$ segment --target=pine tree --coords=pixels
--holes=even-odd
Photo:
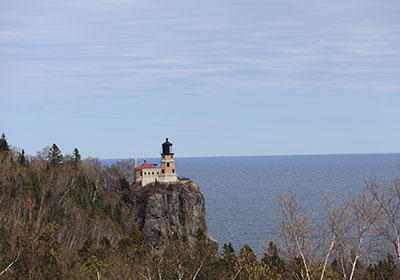
[[[119,181],[121,189],[124,191],[127,190],[129,191],[130,187],[130,185],[127,179],[125,178],[127,177],[122,177]]]
[[[279,254],[279,251],[275,244],[271,241],[268,245],[266,252],[261,260],[261,263],[267,267],[270,273],[271,274],[277,279],[280,274],[281,277],[284,273],[286,266],[284,261]]]
[[[19,154],[18,158],[18,162],[22,164],[25,164],[26,161],[24,149],[21,150],[23,151]]]
[[[10,151],[10,149],[8,143],[6,139],[6,137],[4,133],[2,133],[0,140],[0,152],[3,151]]]
[[[232,269],[237,261],[237,257],[235,253],[234,249],[231,243],[229,241],[229,244],[224,244],[223,247],[222,255],[223,259],[226,263],[227,265],[229,264]]]
[[[81,161],[81,156],[78,149],[76,148],[74,148],[73,153],[73,167],[76,171],[78,168],[78,166]]]
[[[74,148],[73,153],[73,158],[76,163],[79,163],[81,160],[81,156],[78,149],[76,148]]]
[[[48,158],[48,159],[53,166],[55,166],[59,164],[63,161],[63,157],[60,150],[54,142],[53,144],[49,151]]]

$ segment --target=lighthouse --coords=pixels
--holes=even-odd
[[[162,145],[161,162],[161,167],[157,167],[157,164],[150,164],[145,161],[139,166],[137,166],[137,157],[134,158],[134,165],[135,183],[141,182],[141,185],[144,186],[150,183],[158,183],[156,182],[165,183],[174,183],[178,181],[176,173],[175,165],[174,154],[172,150],[172,143],[168,141],[168,137]]]
[[[161,162],[161,173],[158,179],[161,182],[167,183],[170,182],[175,182],[177,181],[177,177],[176,173],[175,166],[174,154],[172,148],[173,144],[167,140],[169,139],[167,137],[166,140],[162,145]]]

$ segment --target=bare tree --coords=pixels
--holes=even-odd
[[[378,208],[375,202],[365,190],[354,197],[349,196],[345,199],[348,206],[346,209],[344,217],[345,217],[344,226],[339,233],[337,244],[336,253],[342,269],[343,279],[353,280],[356,266],[360,259],[371,251],[375,244],[373,237],[373,224],[376,220],[378,216]]]
[[[302,266],[300,270],[305,269],[305,276],[302,272],[300,278],[310,280],[311,278],[310,266],[308,258],[312,251],[312,240],[311,240],[313,231],[312,218],[307,214],[303,213],[302,208],[296,198],[295,193],[292,193],[288,195],[284,194],[280,195],[280,206],[281,224],[279,230],[280,237],[285,246],[284,247],[287,254],[290,259],[293,260],[299,256],[301,260]]]
[[[336,247],[338,240],[344,231],[346,219],[347,204],[336,206],[333,205],[334,199],[328,197],[325,193],[323,197],[323,202],[326,212],[325,217],[318,226],[320,230],[320,239],[318,245],[321,254],[320,261],[322,264],[322,270],[320,276],[320,280],[324,280],[325,273],[329,259],[331,258],[332,254]]]
[[[389,242],[394,248],[398,263],[400,266],[400,179],[397,179],[387,184],[381,184],[376,180],[371,178],[365,183],[369,192],[370,192],[379,208],[380,219],[376,219],[374,223],[375,228],[383,238]]]

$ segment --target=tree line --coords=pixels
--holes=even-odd
[[[316,215],[303,208],[295,193],[282,194],[277,200],[280,222],[277,233],[265,247],[264,255],[258,257],[247,244],[236,252],[231,243],[224,244],[220,250],[208,241],[206,234],[201,231],[197,232],[196,242],[190,243],[185,236],[175,234],[171,236],[166,251],[158,254],[153,251],[139,230],[138,225],[129,221],[128,217],[133,208],[134,194],[131,189],[133,167],[131,162],[120,162],[110,166],[104,166],[95,158],[82,159],[76,147],[70,155],[63,155],[56,144],[47,147],[34,156],[25,155],[24,151],[9,145],[3,132],[0,142],[0,279],[183,279],[213,279],[248,280],[290,279],[297,280],[349,279],[381,280],[400,279],[400,179],[383,183],[373,179],[367,179],[359,194],[350,194],[342,201],[337,201],[328,195],[321,197],[320,214]]]

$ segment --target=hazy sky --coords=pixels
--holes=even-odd
[[[0,130],[6,133],[10,144],[23,148],[30,155],[55,142],[65,154],[77,146],[83,155],[104,158],[123,158],[137,156],[157,156],[166,136],[173,142],[176,156],[309,154],[322,153],[359,153],[400,152],[400,0],[326,0],[214,1],[88,0],[48,1],[13,0],[0,2]]]

